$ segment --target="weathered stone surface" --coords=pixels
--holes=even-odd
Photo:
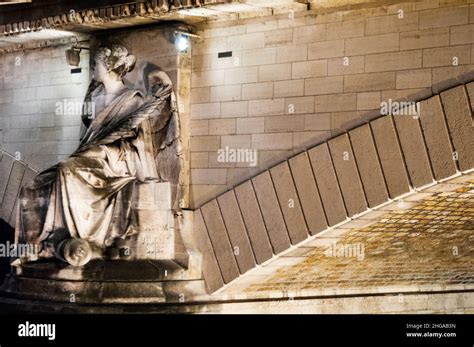
[[[471,111],[473,111],[474,113],[474,82],[472,82],[467,84],[466,83],[466,88],[468,93],[471,106]]]
[[[249,102],[249,115],[252,116],[278,115],[284,114],[284,99],[271,99],[253,100]]]
[[[394,119],[397,131],[410,180],[413,186],[418,188],[433,182],[433,178],[429,160],[423,137],[418,119],[408,115],[399,115],[394,117]]]
[[[293,140],[293,133],[276,133],[274,134],[252,134],[252,148],[260,150],[283,150],[292,148]]]
[[[287,116],[271,116],[265,118],[265,133],[279,133],[293,131],[300,131],[304,130],[304,115],[291,115]]]
[[[339,57],[343,57],[344,53],[344,40],[336,40],[332,41],[328,41],[313,43],[308,45],[308,59],[311,60],[322,59],[326,58]]]
[[[233,189],[217,198],[230,242],[241,274],[249,270],[255,266],[255,261],[251,245],[247,233]]]
[[[370,36],[354,38],[345,40],[345,54],[350,56],[355,55],[388,52],[398,51],[400,44],[399,33],[391,33],[387,34]]]
[[[168,211],[172,208],[171,197],[171,184],[168,182],[141,182],[136,185],[136,191],[134,197],[132,201],[132,206],[137,209],[143,210],[158,211]]]
[[[395,130],[391,116],[384,116],[370,122],[372,129],[376,146],[390,197],[393,198],[408,192],[410,190],[408,178],[405,167],[401,151],[400,150]]]
[[[226,184],[226,173],[227,173],[225,169],[217,169],[211,168],[209,169],[191,169],[191,182],[197,185],[202,184]]]
[[[364,36],[364,20],[356,20],[354,21],[349,21],[337,23],[331,23],[327,24],[327,33],[326,35],[328,40],[340,39],[356,37]]]
[[[217,261],[204,221],[200,209],[194,211],[194,218],[193,229],[194,241],[198,250],[202,255],[202,270],[208,291],[211,293],[215,291],[224,285],[224,283]]]
[[[205,135],[209,135],[209,120],[193,120],[191,121],[190,122],[190,135],[193,136]]]
[[[379,109],[380,107],[381,92],[377,91],[373,91],[375,92],[368,92],[358,93],[357,96],[357,110],[372,110]]]
[[[305,96],[307,97],[300,97],[286,98],[285,103],[285,114],[292,114],[313,113],[314,111],[314,97],[310,96]]]
[[[370,128],[368,124],[355,128],[349,132],[351,142],[361,179],[367,199],[369,207],[374,207],[388,201],[388,194],[379,160]]]
[[[299,80],[295,80],[275,81],[274,84],[274,97],[277,98],[283,97],[304,96],[304,78]]]
[[[458,66],[451,66],[432,68],[432,88],[434,93],[439,93],[445,90],[456,86],[470,81],[474,77],[474,72],[473,65],[462,65]]]
[[[270,175],[268,170],[252,179],[253,186],[258,200],[268,234],[273,247],[274,253],[277,254],[290,247],[290,241],[283,217]]]
[[[328,141],[329,148],[336,173],[344,200],[344,201],[349,217],[367,210],[367,205],[359,175],[349,139],[346,133]]]
[[[242,117],[246,117],[248,114],[248,101],[235,101],[233,102],[225,102],[221,103],[221,117],[223,118]]]
[[[423,132],[435,178],[438,180],[454,175],[456,171],[455,161],[453,159],[453,152],[449,137],[439,96],[435,96],[420,103],[420,120]]]
[[[0,217],[4,220],[9,222],[13,211],[15,202],[16,202],[20,187],[21,183],[25,170],[25,166],[21,162],[15,161],[13,164],[3,199],[0,212]]]
[[[427,29],[440,27],[455,26],[463,24],[467,24],[469,16],[468,6],[458,6],[452,7],[428,10],[420,12],[419,25],[419,29]]]
[[[415,10],[416,3],[391,5],[388,10],[381,7],[365,11],[334,12],[330,25],[325,22],[326,15],[302,15],[280,27],[280,20],[263,19],[261,23],[247,24],[253,29],[263,33],[265,46],[253,48],[245,52],[233,51],[233,63],[252,66],[243,67],[211,64],[207,68],[231,76],[224,69],[231,69],[233,78],[215,85],[214,91],[228,88],[219,88],[223,83],[232,82],[230,89],[237,91],[240,84],[242,98],[249,101],[220,102],[221,117],[266,117],[257,121],[238,119],[235,124],[228,123],[214,132],[209,128],[207,132],[198,135],[250,134],[252,139],[251,146],[265,156],[268,151],[291,151],[295,153],[315,143],[317,136],[302,131],[330,130],[334,133],[360,125],[362,120],[371,118],[372,111],[377,109],[380,101],[406,99],[414,101],[429,97],[433,93],[466,82],[471,68],[471,57],[474,53],[470,36],[471,26],[466,20],[473,7],[451,3],[446,3],[446,8],[433,10],[431,4],[418,7],[423,11]],[[330,112],[330,123],[327,129],[316,128],[310,123],[305,121],[314,113]],[[281,117],[289,113],[305,114],[304,124],[301,117]],[[214,116],[217,109],[215,105],[211,107],[210,115]],[[459,66],[453,66],[453,57],[457,57]],[[203,100],[199,104],[212,103],[209,91],[209,101]],[[252,68],[258,68],[257,82]],[[212,73],[209,73],[209,78],[220,79]],[[399,8],[405,10],[402,17],[399,12]],[[269,166],[259,165],[260,171]],[[203,88],[202,94],[207,98],[207,92]],[[469,9],[468,13],[461,11],[464,7]],[[309,102],[314,98],[314,108]],[[233,111],[241,106],[241,112]],[[287,154],[279,160],[288,159]],[[228,111],[222,112],[225,104]],[[445,10],[447,15],[439,17]],[[278,162],[276,154],[273,163]],[[222,30],[227,31],[225,24]]]
[[[344,93],[351,92],[376,91],[391,89],[395,88],[396,81],[396,77],[395,72],[382,72],[378,73],[358,74],[344,76]]]
[[[212,102],[233,101],[240,100],[241,98],[241,86],[239,85],[234,85],[226,86],[228,85],[224,86],[217,86],[211,87],[210,94],[210,101]]]
[[[343,93],[343,76],[332,76],[330,77],[311,78],[305,80],[305,95],[315,95],[330,94]]]
[[[319,113],[322,112],[348,111],[356,109],[357,99],[357,94],[353,93],[348,94],[344,94],[324,95],[315,96],[315,111]]]
[[[327,74],[328,67],[327,60],[309,60],[311,61],[300,62],[296,62],[292,64],[292,79],[304,78],[320,77],[328,75]]]
[[[316,184],[308,157],[307,152],[304,152],[288,160],[295,185],[300,199],[306,222],[309,228],[309,232],[313,235],[327,228],[327,223],[320,197],[318,188]]]
[[[308,231],[301,207],[299,199],[287,161],[274,167],[270,171],[271,175],[280,205],[286,224],[290,238],[292,244],[296,244],[308,237]]]
[[[14,159],[10,156],[4,153],[0,153],[0,203],[2,202],[4,194],[7,188],[7,184],[9,179],[10,174],[13,164]]]
[[[118,281],[125,282],[129,281],[133,282],[138,281],[158,281],[197,280],[202,279],[202,274],[199,267],[184,270],[179,264],[165,260],[136,260],[132,261],[121,259],[109,260],[105,261],[97,259],[93,259],[84,266],[78,267],[63,263],[48,261],[33,263],[32,262],[23,264],[19,267],[13,267],[12,272],[16,275],[31,278],[56,280],[61,281]]]
[[[8,276],[3,286],[5,291],[11,294],[20,294],[23,298],[43,302],[55,302],[61,305],[70,302],[71,293],[81,293],[81,295],[76,295],[76,300],[74,305],[81,304],[95,304],[99,305],[94,313],[100,312],[105,304],[146,304],[171,302],[178,303],[189,298],[205,294],[204,281],[200,280],[182,281],[102,281],[57,281],[46,279]]]
[[[266,47],[270,47],[284,45],[289,44],[292,42],[293,34],[293,29],[291,28],[279,29],[274,28],[276,29],[272,29],[265,32],[265,45]]]
[[[36,172],[29,167],[26,167],[20,185],[20,189],[27,184],[32,181],[37,174],[37,172]],[[16,223],[16,219],[18,203],[18,195],[13,206],[13,209],[11,215],[10,214],[9,224],[14,227]]]
[[[450,34],[450,42],[452,45],[469,43],[473,43],[474,41],[473,35],[474,29],[474,24],[469,24],[467,25],[463,25],[455,26],[451,29]]]
[[[277,47],[276,57],[277,63],[283,63],[299,61],[305,61],[308,56],[308,48],[307,44],[298,44],[300,45],[283,46]]]
[[[264,132],[265,122],[265,118],[261,117],[257,118],[258,117],[253,117],[251,118],[238,118],[236,124],[237,122],[236,127],[237,134],[250,134],[255,132],[259,133],[263,133]]]
[[[234,188],[237,199],[248,234],[255,256],[257,263],[260,264],[272,257],[272,248],[258,203],[255,194],[251,181],[248,181]]]
[[[399,18],[399,14],[395,15],[385,16],[370,18],[366,19],[365,25],[366,25],[365,29],[366,35],[375,35],[388,33],[395,32],[412,31],[418,29],[418,13],[404,13],[403,18]]]
[[[464,86],[459,86],[441,93],[441,98],[449,131],[451,136],[451,140],[455,151],[459,168],[462,171],[468,170],[474,168],[474,128],[472,119],[472,115],[466,91]]]
[[[230,118],[228,119],[213,119],[208,121],[209,123],[209,135],[224,135],[235,134],[236,130],[236,123],[235,119]]]
[[[194,119],[206,119],[219,118],[221,112],[219,103],[201,103],[199,104],[193,104],[191,107],[191,118]]]
[[[225,283],[227,283],[239,276],[239,272],[233,251],[227,235],[226,229],[216,200],[212,200],[201,207],[203,217],[209,236],[211,242]]]
[[[449,44],[449,28],[441,28],[437,29],[433,29],[417,31],[406,32],[400,33],[400,49],[405,50],[418,49],[435,47],[448,46]]]
[[[398,71],[396,77],[396,89],[409,89],[416,88],[431,87],[432,76],[431,69],[418,69],[416,70],[412,70]]]
[[[292,67],[292,63],[283,63],[285,64],[280,64],[266,65],[260,66],[258,72],[259,82],[286,80],[291,79]]]
[[[455,46],[427,49],[423,50],[423,67],[451,66],[453,66],[454,62],[460,65],[470,64],[470,45],[461,45],[459,46]]]
[[[250,83],[257,82],[258,78],[258,67],[257,66],[253,67],[240,67],[228,69],[224,70],[225,75],[224,84],[229,85],[246,83]],[[222,74],[222,71],[219,72]]]
[[[422,67],[422,50],[414,50],[412,51],[392,52],[388,53],[384,53],[369,55],[365,56],[365,72],[376,72],[398,70],[414,69]]]
[[[242,100],[262,99],[269,98],[273,98],[273,82],[262,82],[258,83],[242,84]],[[240,85],[237,85],[238,89],[240,89]]]
[[[335,75],[339,75],[354,74],[364,73],[365,60],[365,56],[360,56],[344,57],[334,58],[328,59],[327,71],[329,76]]]
[[[272,276],[253,281],[239,288],[250,295],[258,293],[285,293],[289,296],[299,296],[301,291],[330,295],[366,292],[379,293],[397,288],[397,294],[401,291],[423,291],[427,288],[445,290],[451,285],[456,285],[460,288],[474,283],[472,276],[474,261],[471,249],[461,246],[469,243],[472,238],[472,228],[465,218],[474,219],[474,212],[463,209],[473,197],[473,189],[472,175],[470,180],[463,185],[456,184],[448,193],[436,194],[416,203],[413,207],[394,210],[376,218],[372,224],[364,227],[353,227],[346,229],[336,238],[326,240],[322,237],[311,242],[314,248],[297,259],[295,265],[283,266],[274,265],[279,269]],[[453,249],[465,249],[465,252],[453,257]],[[442,313],[445,308],[444,303],[438,303],[437,310]],[[385,305],[377,309],[391,310],[392,305]],[[360,308],[345,307],[344,311],[356,309]],[[468,311],[474,306],[471,299]],[[317,244],[316,240],[327,241]],[[228,293],[234,289],[229,286]],[[403,296],[405,301],[410,295]]]
[[[334,225],[346,219],[346,212],[334,169],[331,159],[327,144],[324,143],[308,151],[316,181],[319,190],[329,226]]]
[[[195,152],[204,151],[217,151],[220,147],[220,137],[218,136],[195,136],[191,138],[191,145],[192,151],[197,151]]]

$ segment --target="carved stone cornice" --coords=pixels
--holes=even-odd
[[[0,35],[8,36],[37,31],[44,29],[76,29],[79,31],[89,31],[102,28],[114,27],[114,23],[124,24],[125,21],[131,24],[144,24],[158,20],[170,20],[180,18],[177,10],[196,8],[210,4],[224,3],[232,1],[200,0],[150,0],[125,3],[120,5],[93,8],[82,10],[76,10],[72,9],[66,12],[31,20],[21,21],[0,25]]]

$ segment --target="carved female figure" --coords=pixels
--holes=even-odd
[[[69,158],[40,173],[33,181],[22,189],[17,210],[16,241],[20,243],[33,243],[39,245],[39,258],[64,257],[58,253],[59,245],[70,240],[76,240],[69,249],[76,264],[80,264],[88,254],[88,246],[103,252],[118,240],[122,240],[134,232],[131,201],[136,184],[149,181],[172,183],[172,200],[176,208],[179,189],[181,150],[178,115],[171,81],[166,74],[158,69],[151,72],[145,77],[148,93],[128,89],[123,81],[123,76],[134,68],[135,58],[123,46],[101,47],[95,57],[94,73],[85,101],[95,103],[96,116],[84,115],[79,146]],[[35,256],[23,260],[36,260]]]

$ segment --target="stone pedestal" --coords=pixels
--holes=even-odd
[[[125,243],[128,248],[128,255],[130,260],[156,260],[173,262],[178,264],[184,268],[188,268],[189,255],[183,242],[179,229],[179,217],[175,216],[172,210],[171,191],[171,184],[168,182],[157,182],[151,181],[137,184],[132,205],[134,216],[134,232],[130,238]]]
[[[159,202],[155,205],[145,205],[141,203],[134,205],[136,216],[136,232],[125,240],[125,249],[129,248],[129,257],[112,260],[94,259],[84,266],[77,267],[55,260],[42,260],[12,267],[12,273],[8,275],[0,288],[0,296],[21,304],[22,300],[40,302],[44,302],[45,305],[52,304],[57,308],[63,307],[69,311],[76,304],[95,305],[94,312],[107,312],[106,308],[102,311],[99,305],[106,304],[130,305],[135,304],[185,303],[207,294],[201,268],[202,256],[194,247],[192,236],[192,211],[184,211],[175,217],[170,210],[163,210],[169,205],[163,205]],[[165,191],[170,188],[160,183],[155,193]],[[150,194],[152,188],[148,187],[143,194]],[[152,240],[162,242],[153,244]]]

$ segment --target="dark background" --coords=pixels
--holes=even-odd
[[[14,229],[2,219],[0,219],[0,244],[6,244],[7,241],[13,242],[14,240]],[[6,257],[0,257],[0,283],[2,283],[6,274],[10,271],[10,267],[9,265],[10,259]]]

